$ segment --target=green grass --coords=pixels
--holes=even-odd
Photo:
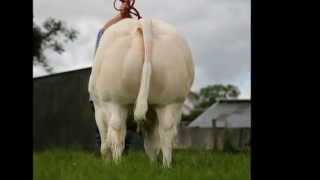
[[[183,180],[250,180],[250,157],[249,153],[239,153],[233,154],[220,152],[202,151],[191,150],[185,151],[186,150],[175,151],[173,167],[169,169],[162,168],[160,163],[151,164],[146,156],[143,152],[130,152],[122,156],[121,162],[117,165],[109,161],[105,161],[88,152],[79,150],[61,150],[58,149],[39,152],[34,152],[33,157],[33,179],[38,180],[125,180],[164,180],[168,179]]]

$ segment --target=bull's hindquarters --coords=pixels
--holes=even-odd
[[[177,133],[177,125],[181,117],[181,111],[182,105],[190,90],[194,77],[194,69],[192,59],[191,52],[186,42],[175,30],[172,26],[160,21],[152,20],[152,23],[147,23],[150,28],[143,28],[140,21],[131,19],[126,19],[115,24],[105,31],[104,35],[102,36],[100,45],[97,50],[96,59],[90,79],[89,91],[95,99],[95,106],[101,109],[100,115],[95,116],[102,138],[101,154],[106,154],[110,151],[114,160],[119,160],[124,147],[126,120],[128,111],[127,106],[136,104],[136,110],[134,114],[136,120],[144,119],[149,104],[153,105],[157,112],[158,124],[151,136],[146,138],[145,144],[146,152],[153,161],[161,149],[163,156],[163,165],[167,167],[171,166],[173,142]]]

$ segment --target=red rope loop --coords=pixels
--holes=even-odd
[[[138,17],[138,19],[141,19],[142,18],[138,10],[134,7],[135,1],[136,0],[118,0],[123,3],[127,3],[128,4],[128,8],[127,8],[123,10],[125,13],[126,14],[130,16],[130,14],[134,15]],[[117,0],[114,0],[113,5],[115,9],[115,10],[119,11],[123,11],[122,10],[122,9],[116,7],[116,4]]]

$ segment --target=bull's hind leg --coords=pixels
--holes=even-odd
[[[160,151],[160,139],[159,135],[158,128],[159,127],[156,113],[155,113],[153,108],[149,108],[151,109],[147,112],[153,112],[147,114],[147,118],[148,120],[144,122],[142,130],[144,138],[144,148],[146,153],[151,161],[152,162],[156,161],[157,159],[157,157]]]
[[[171,104],[156,108],[158,118],[159,120],[159,130],[158,130],[160,138],[160,145],[163,157],[163,166],[165,167],[169,167],[171,166],[172,158],[172,151],[174,143],[177,133],[177,126],[181,118],[182,107],[182,103],[174,103],[176,104]]]
[[[125,144],[126,128],[126,122],[128,111],[128,110],[127,106],[118,104],[116,103],[106,103],[104,106],[106,114],[108,115],[108,129],[106,137],[106,143],[107,147],[111,149],[112,157],[114,161],[118,162],[124,149]]]
[[[106,159],[110,159],[111,157],[111,153],[110,149],[108,149],[106,141],[107,133],[108,129],[107,124],[107,115],[104,111],[104,109],[96,105],[95,106],[95,118],[96,122],[99,132],[101,139],[101,143],[100,150],[102,158]]]
[[[156,125],[152,131],[148,131],[144,132],[144,148],[146,153],[151,161],[152,162],[156,161],[157,159],[157,157],[160,151],[160,139],[158,131],[158,125]]]

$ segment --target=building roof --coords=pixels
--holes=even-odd
[[[229,127],[250,127],[251,121],[251,115],[250,117],[251,111],[250,100],[248,99],[235,99],[231,100],[222,100],[218,103],[216,103],[211,106],[203,113],[197,118],[188,125],[188,127],[213,127],[212,120],[217,120],[216,126],[218,127],[222,127],[227,125]],[[225,122],[226,123],[221,123],[221,122]]]
[[[42,76],[33,77],[33,80],[35,80],[47,78],[58,76],[59,76],[71,73],[75,73],[81,71],[90,70],[91,68],[91,66],[89,67],[84,68],[73,70],[61,72],[56,73]]]

